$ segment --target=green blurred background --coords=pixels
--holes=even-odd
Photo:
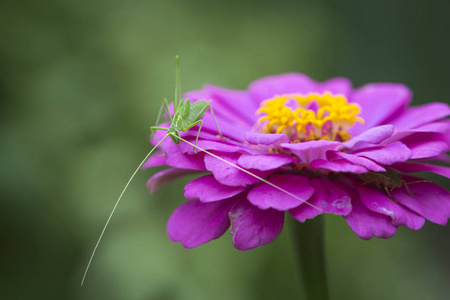
[[[171,97],[174,86],[174,55],[181,55],[183,91],[198,89],[205,83],[244,90],[251,81],[266,75],[294,71],[303,72],[318,80],[339,76],[349,77],[357,87],[370,82],[390,81],[406,83],[414,92],[414,105],[435,101],[449,102],[450,1],[216,1],[129,1],[1,0],[0,5],[0,83],[1,115],[0,284],[0,299],[274,299],[300,299],[303,290],[299,287],[287,226],[280,237],[270,245],[246,253],[234,249],[228,233],[218,240],[191,250],[169,241],[165,227],[171,212],[183,202],[183,179],[150,196],[144,183],[156,170],[140,172],[120,205],[100,246],[84,286],[80,289],[80,282],[90,254],[117,196],[135,167],[150,148],[148,141],[149,126],[154,124],[162,97]],[[428,223],[417,233],[401,227],[390,240],[361,241],[340,217],[327,216],[327,250],[331,299],[448,299],[450,271],[450,228]]]

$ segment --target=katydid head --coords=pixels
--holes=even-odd
[[[175,126],[171,126],[168,131],[168,134],[176,145],[180,144],[180,132]]]

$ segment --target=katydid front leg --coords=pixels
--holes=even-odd
[[[160,130],[167,131],[170,129],[156,126],[151,126],[153,127],[150,127],[151,136],[155,138],[159,144],[160,142],[155,133],[156,130]],[[160,145],[161,150],[162,149],[164,153],[165,154],[160,157],[164,157],[167,156],[167,153],[163,147],[161,143]],[[170,116],[170,111],[169,114]]]

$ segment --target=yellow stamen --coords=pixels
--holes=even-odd
[[[360,109],[358,105],[353,103],[349,104],[346,98],[342,95],[332,95],[331,93],[319,94],[306,94],[308,95],[292,94],[287,94],[274,97],[263,102],[257,113],[264,115],[259,119],[259,123],[264,122],[263,133],[284,133],[290,136],[292,141],[302,141],[323,139],[328,140],[347,140],[351,137],[347,130],[357,122],[364,123],[363,119],[358,116]]]

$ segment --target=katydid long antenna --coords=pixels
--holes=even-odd
[[[138,166],[132,175],[123,189],[113,208],[101,233],[96,244],[92,253],[85,271],[81,282],[81,286],[82,286],[85,280],[88,271],[99,244],[110,221],[123,195],[127,189],[130,183],[145,162],[153,152],[169,135],[170,134],[166,134],[151,150],[145,157],[142,161]]]

